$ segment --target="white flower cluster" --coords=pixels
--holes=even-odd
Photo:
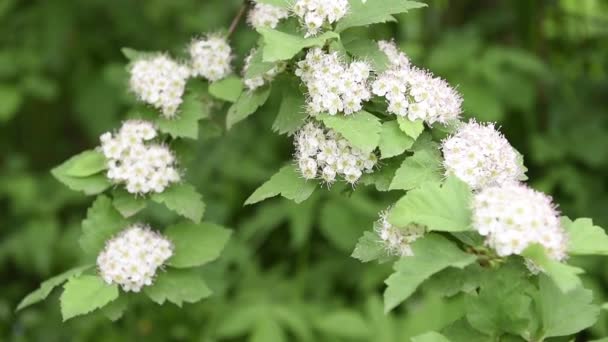
[[[252,27],[257,28],[274,28],[278,25],[279,21],[289,16],[289,12],[285,9],[280,7],[262,3],[255,3],[253,7],[250,11],[248,17],[248,21]]]
[[[175,165],[176,161],[174,154],[168,147],[159,144],[145,143],[157,137],[157,133],[153,124],[149,122],[140,120],[127,120],[116,135],[108,132],[101,135],[101,149],[108,161],[108,168],[107,177],[114,183],[124,183],[128,192],[136,194],[145,194],[151,192],[162,192],[169,184],[180,181],[180,176]]]
[[[374,227],[376,232],[384,244],[389,254],[401,257],[409,256],[413,256],[413,252],[411,248],[411,243],[422,237],[425,233],[425,227],[417,224],[411,224],[406,227],[402,228],[394,226],[388,220],[388,210],[380,213],[380,220],[376,222]]]
[[[380,50],[387,56],[390,64],[396,66],[401,66],[406,67],[410,65],[410,61],[406,54],[400,51],[396,45],[395,41],[387,41],[381,40],[383,41],[378,41],[378,46]]]
[[[171,118],[175,116],[178,108],[182,101],[182,96],[185,89],[186,82],[190,75],[190,71],[187,67],[176,62],[167,56],[160,54],[155,56],[142,58],[134,62],[130,70],[130,88],[136,95],[138,99],[153,106],[161,111],[163,116],[167,118]]]
[[[385,97],[388,103],[388,112],[413,120],[422,119],[430,125],[436,122],[444,124],[459,117],[461,113],[462,97],[447,82],[427,71],[408,65],[407,57],[398,55],[393,66],[379,75],[372,85],[373,94]],[[387,46],[386,42],[378,44],[391,60],[394,56],[398,52]]]
[[[364,153],[358,149],[351,146],[348,141],[343,138],[333,130],[326,130],[312,123],[307,123],[295,136],[296,157],[298,162],[299,169],[304,178],[309,179],[315,179],[318,175],[324,181],[329,184],[333,183],[338,175],[342,176],[348,183],[353,184],[357,182],[364,172],[368,173],[372,171],[377,162],[377,156],[373,153]]]
[[[167,238],[151,230],[148,226],[140,224],[132,224],[115,237],[106,242],[105,249],[97,256],[97,264],[99,273],[106,283],[120,285],[124,291],[139,292],[142,287],[151,285],[157,270],[173,255],[173,245]]]
[[[560,223],[559,216],[549,196],[531,189],[524,185],[513,182],[499,186],[487,187],[475,195],[473,201],[473,226],[482,236],[486,236],[486,243],[497,252],[498,256],[506,256],[514,254],[520,254],[529,246],[533,244],[540,244],[545,248],[551,258],[558,261],[566,258],[567,238],[565,232]]]
[[[200,76],[210,81],[217,81],[226,77],[232,70],[231,66],[232,54],[231,47],[224,38],[217,36],[209,36],[205,39],[199,39],[192,42],[189,48],[189,52],[191,57],[191,68],[193,76]]]
[[[296,0],[292,9],[295,15],[298,16],[307,30],[306,37],[313,36],[319,33],[322,27],[325,23],[332,24],[336,22],[346,15],[349,8],[348,0]]]
[[[308,89],[308,109],[311,114],[326,112],[332,115],[342,112],[349,114],[362,110],[362,102],[369,100],[371,96],[368,81],[371,71],[371,67],[368,63],[361,61],[356,61],[347,65],[341,61],[337,53],[325,53],[320,47],[309,50],[304,60],[298,62],[298,67],[295,74],[300,77]]]
[[[271,81],[279,74],[285,70],[287,64],[283,61],[276,62],[272,68],[261,75],[249,78],[245,77],[248,71],[251,66],[252,59],[255,53],[256,53],[256,49],[253,49],[250,53],[245,59],[244,70],[243,68],[244,79],[243,81],[247,89],[254,90],[262,86],[267,82]]]
[[[509,182],[521,180],[524,176],[525,171],[520,161],[520,156],[500,132],[496,130],[493,124],[481,124],[472,120],[460,127],[456,133],[443,141],[442,146],[446,174],[453,174],[468,184],[472,189],[476,190],[493,185],[499,185]]]

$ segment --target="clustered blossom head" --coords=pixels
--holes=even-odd
[[[167,118],[171,118],[175,116],[179,107],[182,102],[182,98],[185,88],[186,82],[190,75],[190,71],[187,67],[176,62],[167,56],[160,54],[155,56],[142,58],[134,62],[130,69],[130,88],[136,95],[138,99],[153,106],[161,111],[163,116]]]
[[[475,195],[473,201],[473,226],[481,235],[486,237],[486,243],[497,252],[498,256],[506,256],[514,254],[520,254],[529,246],[533,244],[539,244],[544,247],[550,257],[555,260],[560,261],[566,258],[567,236],[561,225],[559,217],[550,197],[542,193],[529,188],[524,185],[513,182],[499,186],[487,187]]]
[[[425,233],[425,227],[417,224],[410,224],[403,228],[397,227],[391,224],[388,220],[388,210],[380,213],[380,220],[375,223],[374,227],[376,232],[380,238],[389,254],[401,257],[409,256],[413,256],[413,252],[411,248],[411,243],[422,237]]]
[[[458,118],[461,113],[462,97],[444,80],[435,76],[428,71],[411,66],[403,60],[399,62],[379,75],[372,85],[373,94],[385,97],[388,103],[388,112],[413,120],[421,119],[431,125],[437,122],[444,124]],[[384,50],[388,51],[387,55],[390,59],[394,51],[385,47]]]
[[[309,50],[304,60],[298,62],[298,67],[295,74],[300,77],[308,89],[308,109],[311,114],[326,112],[332,115],[342,112],[346,114],[351,114],[361,110],[363,102],[369,100],[371,96],[368,81],[371,71],[371,67],[367,62],[357,61],[347,64],[341,61],[337,53],[325,53],[320,47]]]
[[[490,185],[498,185],[523,179],[525,171],[520,161],[520,156],[499,131],[496,130],[493,124],[481,124],[472,120],[460,127],[456,133],[442,142],[442,149],[444,157],[444,164],[447,174],[453,174],[468,184],[472,189],[477,190]]]
[[[210,81],[217,81],[226,77],[232,71],[231,64],[232,57],[231,47],[224,38],[217,36],[209,36],[204,39],[194,40],[189,47],[189,51],[191,58],[191,68],[193,77],[200,76]]]
[[[344,17],[348,11],[349,7],[348,0],[296,0],[292,9],[295,15],[300,18],[307,31],[306,37],[313,36],[319,33],[322,27],[325,23],[332,24]]]
[[[244,76],[243,81],[247,89],[254,90],[262,86],[267,82],[271,81],[279,74],[284,71],[286,67],[286,63],[282,61],[276,62],[272,68],[260,75],[253,77],[247,78],[247,73],[251,65],[253,57],[257,51],[254,48],[250,53],[245,59],[244,63],[245,61],[243,72]]]
[[[139,292],[142,287],[151,285],[158,268],[162,266],[173,254],[173,245],[167,238],[158,233],[151,230],[148,226],[141,224],[133,224],[111,239],[107,241],[104,250],[97,256],[97,264],[100,275],[107,284],[118,284],[125,291]]]
[[[378,42],[378,47],[388,58],[389,63],[394,66],[406,67],[410,65],[410,61],[406,54],[400,51],[396,45],[395,41],[388,41],[382,40]]]
[[[116,184],[124,183],[128,192],[136,194],[144,194],[152,192],[160,193],[171,184],[180,181],[180,176],[176,167],[176,159],[172,151],[167,146],[151,143],[145,143],[155,138],[157,133],[153,124],[149,122],[140,120],[129,120],[124,123],[116,135],[109,132],[105,133],[100,137],[101,143],[101,149],[108,161],[107,177]]]
[[[373,152],[369,153],[365,153],[358,149],[350,145],[348,141],[343,138],[333,130],[326,130],[312,123],[308,123],[296,134],[295,138],[296,156],[299,169],[304,178],[309,179],[314,179],[319,177],[326,183],[331,184],[336,181],[338,175],[343,177],[348,183],[353,184],[357,182],[364,172],[368,173],[372,172],[377,161],[377,157]]]
[[[257,28],[274,28],[278,25],[279,21],[289,16],[289,12],[285,9],[280,7],[267,4],[259,3],[255,3],[253,7],[250,11],[248,17],[248,21],[252,27]]]

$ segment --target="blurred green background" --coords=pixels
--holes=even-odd
[[[216,296],[197,304],[178,308],[170,304],[160,307],[146,300],[136,302],[121,321],[112,323],[98,313],[61,323],[57,291],[45,302],[15,314],[14,309],[22,297],[36,288],[42,280],[78,264],[80,257],[77,241],[81,222],[92,199],[71,191],[52,178],[48,170],[78,152],[96,146],[100,133],[117,128],[133,100],[124,87],[126,61],[119,49],[126,46],[141,50],[166,50],[179,57],[191,37],[225,29],[240,6],[240,0],[126,0],[48,1],[0,0],[0,292],[0,341],[151,341],[406,341],[409,336],[450,324],[463,313],[462,296],[441,299],[432,289],[424,288],[395,312],[384,316],[381,303],[382,281],[390,273],[390,265],[364,265],[349,257],[357,238],[398,195],[361,186],[352,194],[320,190],[300,207],[278,198],[252,207],[241,207],[246,197],[292,156],[291,139],[273,134],[271,127],[280,103],[271,100],[256,114],[226,133],[218,124],[202,123],[201,142],[194,143],[186,166],[188,176],[205,197],[208,206],[205,220],[221,223],[237,231],[224,256],[204,272]],[[441,1],[428,1],[429,7],[399,16],[400,22],[374,26],[370,31],[349,31],[379,39],[393,36],[415,62],[446,78],[464,94],[466,115],[498,122],[506,136],[525,157],[532,186],[552,194],[564,215],[592,217],[598,225],[608,226],[608,2],[599,0]],[[594,289],[598,303],[608,299],[608,268],[605,258],[574,260],[586,268],[585,285]],[[239,59],[256,43],[257,35],[242,24],[231,40]],[[580,340],[608,336],[608,317],[604,313],[595,327],[581,334]],[[144,214],[160,226],[169,217],[155,207]],[[226,106],[215,108],[214,116],[222,120]]]

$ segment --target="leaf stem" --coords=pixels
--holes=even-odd
[[[249,7],[249,2],[248,0],[244,0],[238,12],[234,18],[233,19],[231,23],[227,33],[226,38],[229,38],[234,32],[237,28],[240,22],[246,13]]]

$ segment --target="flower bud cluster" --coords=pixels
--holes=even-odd
[[[243,81],[246,88],[250,90],[254,90],[273,80],[277,75],[284,71],[287,65],[286,62],[282,61],[276,62],[272,68],[261,75],[249,78],[245,77],[251,65],[253,56],[256,52],[256,49],[253,49],[250,53],[245,59],[244,63],[245,61],[243,72],[244,76]]]
[[[111,239],[107,241],[104,250],[97,256],[97,263],[99,274],[107,284],[118,284],[125,291],[139,292],[142,287],[152,285],[157,270],[173,255],[173,245],[167,238],[158,233],[151,230],[148,226],[141,224],[133,224]]]
[[[462,97],[447,82],[428,71],[411,66],[404,61],[408,58],[404,56],[395,60],[393,66],[379,75],[372,85],[372,94],[385,97],[388,103],[388,112],[413,120],[420,119],[431,125],[437,122],[444,124],[458,118],[461,113]],[[384,43],[380,43],[380,48],[388,51],[387,56],[392,59],[395,52]]]
[[[369,100],[371,96],[368,81],[371,71],[371,67],[367,62],[357,61],[347,64],[341,61],[337,53],[325,53],[320,47],[309,50],[304,60],[298,62],[298,67],[295,74],[300,77],[308,89],[308,109],[311,114],[316,114],[326,112],[332,115],[342,112],[348,115],[361,110],[363,102]]]
[[[485,188],[475,195],[473,201],[473,226],[481,235],[486,237],[486,243],[497,252],[498,256],[506,256],[514,254],[520,254],[529,246],[533,244],[541,244],[552,259],[560,261],[566,258],[567,236],[561,225],[558,213],[555,208],[550,197],[540,192],[534,190],[522,184],[513,182],[497,186],[493,186]]]
[[[380,213],[380,219],[375,223],[374,228],[376,232],[385,246],[387,252],[391,255],[402,257],[414,255],[410,244],[422,237],[426,231],[425,227],[417,224],[411,224],[403,228],[394,226],[388,220],[388,210]]]
[[[280,7],[262,3],[255,3],[253,7],[250,11],[248,17],[248,21],[250,25],[254,28],[270,28],[274,29],[278,25],[279,21],[289,16],[289,12],[285,9]]]
[[[348,0],[296,0],[293,6],[292,11],[301,21],[307,30],[306,37],[317,35],[321,30],[324,24],[333,24],[345,16],[349,8]]]
[[[378,47],[388,58],[389,63],[394,66],[406,67],[410,65],[410,61],[406,54],[400,51],[396,45],[395,41],[388,41],[382,40],[378,42]]]
[[[305,179],[314,179],[319,177],[328,184],[333,184],[336,180],[337,176],[342,176],[349,184],[354,184],[359,180],[363,173],[371,173],[377,162],[377,157],[373,152],[369,153],[365,153],[358,149],[350,145],[350,143],[333,130],[326,130],[312,123],[308,123],[296,133],[295,140],[296,156],[299,170]]]
[[[124,122],[118,133],[114,134],[108,132],[101,135],[101,149],[108,162],[107,178],[117,184],[125,184],[127,191],[134,194],[144,194],[152,192],[160,193],[171,184],[180,181],[180,176],[176,167],[176,159],[172,151],[167,146],[151,143],[147,143],[158,135],[153,123],[139,120],[129,120]]]
[[[130,89],[135,93],[139,100],[149,104],[160,110],[163,116],[170,119],[176,115],[178,108],[182,101],[182,96],[184,92],[187,79],[190,75],[190,71],[187,67],[176,62],[166,55],[159,54],[154,56],[142,58],[133,63],[130,69]]]
[[[442,148],[446,173],[455,175],[466,183],[474,190],[478,190],[487,186],[498,185],[523,179],[525,170],[521,164],[520,155],[491,123],[481,124],[472,120],[460,127],[456,133],[442,142]]]
[[[189,47],[189,51],[191,58],[191,68],[193,76],[200,76],[210,81],[217,81],[224,78],[231,73],[232,69],[231,65],[232,55],[231,47],[223,37],[215,36],[209,36],[206,38],[194,40]]]

